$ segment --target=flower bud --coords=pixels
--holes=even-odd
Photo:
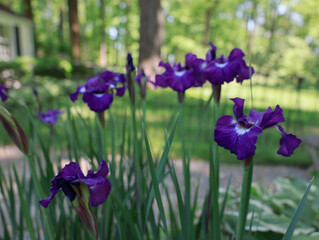
[[[1,107],[0,110],[2,110],[0,113],[0,121],[1,121],[4,127],[4,128],[11,139],[15,144],[23,153],[28,154],[29,152],[29,145],[27,137],[21,126],[18,122],[5,108]],[[1,113],[2,111],[4,114]]]
[[[128,52],[127,59],[127,68],[129,72],[131,72],[135,70],[135,65],[134,67],[133,62],[132,55],[129,53]]]
[[[76,192],[77,198],[75,198],[72,202],[72,204],[75,208],[79,215],[82,222],[85,226],[89,233],[96,239],[98,239],[98,232],[97,221],[93,211],[89,204],[90,195],[88,186],[83,183],[79,183],[81,184],[77,186],[75,185],[71,185],[75,192]]]

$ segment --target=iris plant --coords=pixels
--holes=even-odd
[[[223,116],[217,120],[214,136],[214,139],[218,144],[226,149],[230,150],[231,153],[236,154],[239,160],[244,160],[243,169],[243,176],[239,211],[239,215],[236,227],[236,240],[240,240],[244,239],[245,226],[246,222],[249,204],[253,170],[253,162],[252,158],[255,154],[257,138],[265,129],[272,128],[276,128],[281,133],[282,137],[280,140],[280,147],[277,153],[286,156],[292,155],[294,151],[300,144],[301,140],[294,135],[285,132],[282,127],[278,124],[286,121],[283,115],[283,111],[278,104],[274,110],[270,106],[265,112],[258,112],[252,108],[248,116],[243,113],[244,99],[237,98],[233,98],[234,105],[233,110],[235,117],[228,115]]]
[[[7,97],[8,91],[8,89],[6,87],[2,86],[0,86],[0,98],[1,98],[3,102],[7,100],[8,96]]]
[[[245,55],[241,49],[237,48],[233,49],[228,57],[222,55],[218,58],[216,58],[216,46],[211,43],[210,42],[211,48],[207,53],[205,59],[201,59],[192,53],[185,54],[185,66],[183,66],[179,63],[174,63],[172,67],[169,63],[160,62],[159,66],[165,69],[164,73],[156,75],[156,84],[159,86],[164,88],[169,87],[178,92],[183,93],[188,89],[192,87],[200,87],[208,80],[218,92],[216,96],[219,103],[220,91],[220,86],[225,83],[228,83],[236,79],[236,81],[242,83],[244,79],[249,79],[254,72],[254,69],[248,67],[243,59]]]
[[[89,78],[85,85],[80,85],[75,92],[70,95],[70,97],[73,102],[77,100],[79,94],[83,94],[83,101],[88,104],[90,109],[95,112],[103,112],[110,107],[110,106],[113,101],[114,92],[118,96],[123,96],[126,88],[125,84],[126,80],[123,74],[119,74],[114,72],[108,71],[104,71],[96,77]]]
[[[58,109],[56,110],[52,109],[48,109],[50,110],[46,110],[48,111],[44,113],[39,112],[38,115],[39,119],[44,122],[50,124],[55,124],[58,119],[58,117],[59,115],[64,113],[64,112]]]
[[[248,79],[254,74],[254,70],[252,67],[248,67],[243,59],[245,55],[242,50],[238,48],[234,48],[231,52],[227,58],[223,55],[216,59],[216,54],[217,50],[216,46],[210,43],[211,49],[207,52],[205,60],[203,59],[199,59],[196,55],[192,57],[190,64],[195,70],[196,74],[196,82],[202,82],[207,80],[211,83],[213,88],[215,92],[215,99],[218,104],[220,100],[221,84],[228,83],[236,79],[237,82],[242,83],[244,79]]]
[[[111,190],[111,184],[108,178],[106,178],[109,172],[108,166],[104,160],[102,160],[96,173],[90,169],[85,177],[81,170],[79,164],[75,162],[71,162],[58,172],[57,176],[52,179],[50,188],[51,196],[45,199],[40,201],[40,203],[43,207],[47,208],[49,204],[61,189],[68,198],[79,214],[82,221],[85,225],[90,233],[97,239],[98,235],[98,231],[96,219],[90,206],[97,206],[105,202]]]
[[[243,59],[245,55],[241,49],[237,48],[233,49],[228,57],[222,55],[218,58],[216,58],[216,52],[217,48],[211,43],[211,49],[206,55],[206,61],[202,65],[203,70],[206,78],[212,85],[219,86],[226,82],[228,83],[232,81],[236,78],[236,81],[241,83],[245,79],[249,79],[252,74],[253,74],[255,69],[251,68],[251,72],[250,74],[249,68]]]
[[[169,87],[178,92],[183,92],[188,89],[192,87],[193,87],[195,80],[194,70],[190,69],[186,66],[183,66],[179,63],[174,63],[173,67],[169,63],[165,63],[161,61],[159,64],[159,66],[165,69],[164,73],[160,75],[156,75],[156,84],[159,86],[164,88]]]
[[[239,160],[244,160],[254,156],[256,148],[257,137],[266,129],[273,127],[281,133],[282,137],[280,141],[280,147],[277,153],[284,156],[288,156],[292,155],[294,150],[298,147],[301,142],[301,140],[294,135],[286,133],[278,123],[286,121],[283,115],[283,111],[278,104],[274,110],[270,106],[265,112],[258,112],[252,108],[249,115],[243,114],[244,99],[237,98],[233,98],[234,105],[233,110],[236,118],[230,115],[225,115],[218,119],[215,130],[214,140],[221,146],[231,151],[231,153],[236,154]]]

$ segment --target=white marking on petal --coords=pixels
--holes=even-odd
[[[49,121],[54,117],[50,116],[45,116],[44,119],[44,121]]]
[[[187,71],[178,71],[180,72],[175,72],[175,75],[179,77],[180,77]]]
[[[102,93],[100,94],[94,94],[95,97],[100,98],[104,96],[104,94]]]
[[[250,131],[250,130],[251,129],[240,126],[236,125],[235,130],[238,135],[242,135]]]
[[[206,69],[207,64],[208,66],[207,62],[205,62],[201,64],[200,68],[203,70],[205,67]]]
[[[115,88],[117,87],[113,84],[110,84],[110,88]]]
[[[82,86],[79,90],[79,93],[85,93],[86,91],[86,89],[84,85],[83,88]]]
[[[215,63],[216,66],[220,68],[224,68],[228,63],[228,62],[224,63]]]

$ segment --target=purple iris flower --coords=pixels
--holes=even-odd
[[[77,195],[81,183],[85,184],[89,190],[89,204],[92,206],[97,206],[105,202],[110,192],[111,188],[111,184],[108,178],[106,178],[109,172],[108,166],[104,160],[102,160],[98,169],[95,174],[93,170],[89,170],[87,176],[84,175],[80,168],[79,164],[75,162],[71,162],[58,172],[57,176],[52,179],[50,188],[51,196],[45,199],[40,201],[41,205],[46,208],[51,201],[60,190],[62,190],[72,203],[76,197],[80,198],[81,196]]]
[[[193,74],[195,79],[193,86],[195,87],[199,87],[203,85],[206,81],[206,78],[204,70],[207,65],[207,63],[205,60],[198,58],[197,57],[195,54],[189,53],[185,55],[185,62],[186,68],[191,69],[193,70]]]
[[[51,109],[49,110],[45,113],[43,113],[39,112],[38,115],[40,120],[46,123],[53,124],[55,124],[58,119],[58,117],[59,115],[64,113],[65,112],[58,110],[60,109],[54,110],[55,109]]]
[[[219,86],[226,82],[228,83],[232,81],[236,78],[237,82],[241,82],[246,79],[249,79],[254,72],[254,70],[251,66],[251,71],[243,59],[245,55],[241,49],[237,48],[233,49],[230,54],[227,58],[223,55],[216,59],[216,46],[210,43],[211,49],[207,52],[205,60],[199,58],[195,55],[190,53],[186,55],[186,64],[189,68],[193,69],[196,80],[194,86],[201,86],[206,80],[210,81],[213,86]]]
[[[237,82],[241,82],[245,79],[249,79],[254,72],[254,70],[251,66],[251,73],[249,72],[249,68],[243,59],[245,55],[241,49],[235,47],[227,58],[223,55],[213,60],[208,63],[204,70],[206,78],[214,85],[219,86],[226,82],[228,83],[232,81],[236,78]],[[206,60],[209,59],[206,55]]]
[[[120,74],[109,71],[104,71],[96,77],[89,78],[85,85],[80,85],[75,92],[70,95],[70,97],[73,102],[77,100],[79,94],[83,94],[83,101],[88,104],[89,108],[93,111],[98,112],[102,112],[109,108],[113,101],[114,91],[116,94],[116,96],[123,96],[125,92],[126,88],[125,84],[126,80],[123,74]]]
[[[187,66],[183,66],[179,63],[174,63],[173,67],[169,63],[165,63],[161,61],[158,66],[165,68],[165,72],[164,73],[160,75],[156,75],[155,80],[156,85],[157,85],[164,88],[169,87],[178,92],[182,93],[186,90],[190,88],[194,85],[195,79],[194,73],[193,69],[189,69]]]
[[[294,150],[298,147],[301,142],[295,135],[286,133],[278,123],[285,122],[282,110],[278,104],[274,111],[270,106],[265,112],[258,112],[252,108],[249,115],[243,114],[244,99],[234,98],[231,100],[235,103],[233,110],[236,117],[228,115],[223,116],[217,120],[214,136],[214,139],[218,144],[226,149],[230,150],[231,153],[236,154],[239,160],[244,160],[250,158],[255,154],[257,138],[266,128],[274,127],[279,130],[282,136],[280,143],[280,147],[277,153],[284,156],[288,156],[292,155]]]
[[[2,86],[0,86],[0,98],[1,98],[3,102],[7,100],[8,98],[7,93],[8,95],[8,89],[6,87]]]

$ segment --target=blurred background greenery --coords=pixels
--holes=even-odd
[[[232,114],[232,105],[228,98],[233,97],[241,97],[246,99],[247,114],[252,105],[251,90],[253,94],[253,105],[257,110],[264,111],[268,106],[275,107],[277,103],[284,109],[286,120],[284,127],[300,137],[311,134],[319,134],[318,116],[319,60],[319,31],[317,30],[319,21],[319,2],[315,0],[259,0],[149,0],[150,4],[143,0],[70,0],[66,1],[58,0],[0,0],[0,4],[21,15],[27,16],[34,23],[35,56],[28,57],[22,56],[0,62],[0,84],[9,86],[11,97],[31,108],[36,109],[31,87],[37,87],[44,104],[44,109],[69,107],[73,113],[80,112],[84,118],[93,120],[94,116],[85,105],[79,101],[74,105],[69,99],[68,94],[72,92],[90,76],[105,68],[117,71],[124,72],[127,52],[131,52],[136,64],[143,65],[146,50],[139,47],[147,45],[141,36],[154,26],[158,32],[153,33],[155,44],[158,39],[164,40],[159,44],[150,46],[158,55],[158,59],[171,62],[178,61],[183,62],[185,53],[193,52],[203,59],[211,41],[217,46],[217,55],[227,54],[235,47],[241,48],[246,54],[246,59],[255,69],[251,87],[249,81],[245,81],[241,86],[235,83],[226,84],[222,90],[222,114]],[[168,90],[158,89],[147,93],[147,126],[154,151],[158,153],[164,144],[164,129],[169,127],[169,123],[177,101],[175,93]],[[258,142],[256,161],[264,163],[280,163],[304,166],[308,166],[312,160],[304,143],[291,158],[280,157],[276,153],[280,136],[274,129],[263,134]],[[188,124],[187,144],[190,145],[202,110],[211,93],[211,87],[207,84],[202,88],[187,90],[185,108]],[[209,152],[208,141],[212,125],[213,109],[207,116],[193,154],[194,158],[208,159]],[[114,100],[111,110],[119,120],[119,126],[124,123],[128,98]],[[4,104],[19,120],[26,114],[11,99]],[[234,163],[236,157],[220,149],[221,160]],[[49,129],[45,124],[39,123],[43,133],[49,138]],[[175,142],[174,157],[179,158],[180,146]],[[1,135],[0,139],[4,145],[9,142],[0,128]],[[155,19],[143,18],[145,13],[155,13]],[[57,126],[57,134],[63,144],[63,132]],[[76,36],[70,30],[73,26],[78,26],[79,30]],[[69,17],[76,12],[78,24]],[[79,46],[80,54],[76,51],[75,46]],[[29,123],[24,122],[26,129]]]

